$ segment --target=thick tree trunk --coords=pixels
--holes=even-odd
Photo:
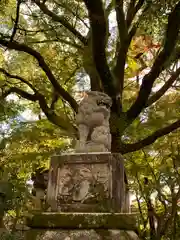
[[[126,129],[129,124],[126,120],[124,115],[120,113],[121,116],[118,116],[118,113],[114,112],[111,111],[110,122],[110,129],[112,138],[111,151],[115,153],[121,153],[123,148],[123,145],[121,139],[125,129]]]
[[[100,84],[100,79],[98,74],[94,66],[93,67],[92,65],[90,70],[89,67],[86,67],[85,69],[88,74],[90,78],[91,91],[100,91],[101,93],[102,89],[102,88]]]
[[[129,212],[130,210],[130,195],[129,191],[128,180],[127,175],[125,170],[124,175],[125,190],[124,197],[125,195],[124,204],[124,210],[122,211],[126,212]],[[113,135],[112,142],[112,152],[119,152],[120,147],[118,146],[117,142],[118,142],[116,137],[114,136]]]
[[[84,69],[88,75],[90,79],[91,92],[92,91],[102,91],[102,88],[100,78],[93,61],[92,52],[90,44],[89,45],[84,47],[83,60],[83,65]]]
[[[112,139],[111,147],[111,151],[114,153],[121,153],[121,148],[122,150],[120,142],[122,141],[120,141],[121,137],[118,132],[114,133],[111,133]]]
[[[125,124],[126,124],[123,119],[124,118],[120,119],[117,114],[118,113],[111,113],[110,125],[112,140],[111,148],[111,152],[116,153],[121,153],[122,148],[121,141],[122,134],[123,130],[124,129],[126,128]],[[123,211],[125,212],[129,212],[130,210],[130,205],[129,192],[128,181],[127,176],[125,171],[124,174],[124,179],[125,187],[125,191],[124,195],[125,195],[124,203],[124,207]]]
[[[122,211],[126,212],[129,212],[130,210],[130,198],[128,182],[126,171],[124,173],[125,192],[124,195],[125,196],[124,203],[124,210]],[[120,152],[119,149],[120,151],[120,146],[118,144],[118,140],[120,138],[115,136],[115,135],[113,136],[112,137],[112,152]]]

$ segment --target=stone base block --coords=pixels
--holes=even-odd
[[[66,213],[58,212],[56,213],[45,213],[35,214],[27,218],[27,224],[31,229],[27,231],[25,240],[138,240],[138,238],[134,231],[136,230],[136,219],[134,214],[110,213]]]

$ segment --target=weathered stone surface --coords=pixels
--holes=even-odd
[[[27,226],[33,228],[50,228],[73,229],[112,229],[131,230],[135,230],[136,228],[136,220],[135,215],[131,214],[113,213],[59,213],[61,212],[51,213],[45,212],[43,213],[38,213],[28,217],[27,220]]]
[[[123,160],[120,154],[109,154],[105,153],[103,154],[74,154],[55,156],[52,157],[51,162],[47,195],[47,201],[50,205],[53,211],[68,211],[93,212],[122,211],[124,200],[124,171]]]
[[[138,238],[136,234],[132,231],[112,230],[102,230],[104,229],[98,230],[68,230],[46,230],[35,229],[28,231],[26,234],[26,240],[138,240]]]
[[[110,109],[112,102],[111,98],[107,94],[100,92],[92,91],[87,93],[84,99],[80,102],[78,113],[76,117],[76,122],[78,127],[79,133],[79,140],[78,140],[75,148],[76,152],[85,152],[83,153],[92,152],[110,152],[111,146],[111,137],[109,125]]]

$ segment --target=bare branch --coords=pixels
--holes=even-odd
[[[166,82],[156,93],[149,98],[147,103],[146,106],[147,107],[151,105],[161,98],[165,93],[172,85],[176,80],[180,74],[180,67],[179,67]]]
[[[160,182],[159,178],[158,180],[155,174],[154,170],[150,164],[149,165],[149,161],[148,161],[146,152],[143,150],[142,150],[144,154],[144,158],[149,168],[150,169],[155,181],[156,185],[156,190],[158,193],[158,198],[160,202],[161,202],[164,207],[165,211],[167,209],[166,202],[167,199],[166,199],[165,195],[161,193],[161,188],[159,180]],[[157,157],[156,155],[155,157]]]
[[[164,66],[166,62],[170,57],[175,47],[176,41],[177,41],[180,27],[180,12],[179,10],[180,6],[180,2],[179,2],[171,13],[168,18],[167,30],[166,31],[164,46],[163,48],[157,57],[152,67],[150,72],[144,76],[140,90],[138,96],[136,100],[129,110],[127,112],[127,119],[130,123],[131,122],[139,115],[142,110],[146,105],[153,86],[153,84],[156,79],[164,68]]]
[[[24,44],[21,44],[14,41],[15,42],[10,42],[6,40],[0,39],[0,44],[11,49],[12,49],[25,52],[29,54],[35,58],[38,62],[40,67],[43,69],[53,86],[62,98],[64,98],[64,100],[68,102],[74,111],[77,111],[78,105],[74,98],[60,85],[51,71],[49,67],[44,60],[44,59],[40,53],[35,50]]]
[[[76,48],[80,50],[84,49],[83,48],[83,46],[79,44],[78,45],[74,39],[68,40],[64,39],[66,38],[66,36],[61,34],[61,38],[58,33],[54,26],[50,26],[50,24],[48,29],[43,29],[35,30],[25,29],[21,27],[17,26],[19,27],[16,29],[20,30],[20,35],[22,30],[26,36],[28,34],[31,36],[33,36],[39,33],[40,32],[46,33],[52,31],[55,33],[56,37],[56,38],[51,39],[47,39],[39,41],[28,41],[28,43],[38,43],[42,44],[40,43],[53,42],[58,42],[63,43]]]
[[[127,21],[125,20],[125,16],[123,10],[123,1],[120,1],[116,0],[116,13],[118,25],[120,40],[119,44],[117,41],[116,53],[117,51],[116,57],[117,59],[116,64],[113,70],[113,72],[116,78],[116,87],[118,88],[120,96],[122,96],[122,94],[124,86],[124,76],[125,66],[127,55],[128,49],[132,39],[135,34],[137,30],[140,19],[140,16],[136,21],[131,27],[127,25]],[[136,1],[132,0],[129,6],[129,10],[127,11],[134,11],[134,15],[139,9],[141,6],[140,5],[140,0],[135,7],[135,2]],[[148,9],[144,9],[143,14],[146,10]],[[133,14],[129,12],[128,14]]]
[[[70,12],[72,15],[78,19],[89,29],[89,28],[88,24],[83,20],[85,19],[82,19],[79,15],[78,17],[77,13],[74,12],[71,7],[68,7],[66,3],[66,5],[62,3],[58,3],[57,1],[53,0],[54,3],[63,8]],[[79,7],[77,4],[77,9],[79,9]]]
[[[106,7],[105,11],[105,15],[108,16],[109,16],[109,15],[111,12],[113,8],[114,3],[112,2],[114,1],[110,1],[109,5]]]
[[[155,239],[156,233],[155,227],[154,216],[156,216],[156,214],[153,206],[152,201],[150,197],[151,196],[147,196],[146,203],[148,211],[148,215],[150,228],[150,235],[151,239]]]
[[[137,4],[135,6],[135,2],[137,1],[133,0],[132,0],[129,5],[129,8],[128,8],[126,20],[127,24],[127,28],[129,29],[129,27],[130,27],[133,20],[136,14],[141,8],[143,5],[145,1],[146,0],[139,0]]]
[[[117,57],[117,61],[115,67],[113,71],[115,75],[116,79],[117,87],[121,97],[122,95],[122,94],[124,83],[124,70],[126,59],[128,48],[130,43],[128,39],[128,33],[127,26],[123,9],[123,1],[121,0],[116,0],[115,3],[116,17],[118,25],[119,34],[120,40],[120,45],[118,50],[117,48],[118,53]]]
[[[135,6],[136,0],[130,0],[130,2],[128,6],[126,17],[126,22],[128,23],[128,20],[127,19],[132,18],[131,16],[133,13]]]
[[[62,38],[63,39],[59,38],[55,38],[57,39],[49,39],[38,41],[28,41],[28,43],[33,44],[40,44],[54,42],[58,42],[63,43],[76,48],[80,50],[82,50],[82,47],[79,45],[75,43],[65,40]]]
[[[19,18],[20,8],[21,0],[17,0],[16,15],[16,17],[13,30],[10,40],[12,42],[16,34],[18,25]]]
[[[131,0],[128,10],[127,14],[127,18],[129,18],[129,20],[125,20],[125,18],[123,10],[123,6],[122,1],[118,2],[119,1],[117,0],[118,4],[118,7],[116,7],[118,27],[119,29],[120,41],[117,41],[115,58],[117,59],[116,64],[113,70],[115,77],[116,75],[117,86],[116,86],[119,90],[121,96],[122,94],[124,83],[124,73],[126,60],[128,49],[132,39],[136,33],[138,26],[139,25],[141,16],[143,16],[151,4],[147,4],[140,16],[136,19],[136,20],[132,25],[129,21],[133,22],[132,21],[134,17],[137,12],[141,7],[144,4],[140,1],[135,5],[136,0]],[[141,6],[140,2],[141,3],[143,4]]]
[[[26,35],[27,33],[30,34],[35,35],[39,33],[44,33],[54,30],[53,28],[44,29],[32,30],[26,28],[26,29],[21,26],[18,26],[17,29],[21,31],[25,32]]]
[[[123,45],[125,40],[126,39],[128,34],[127,27],[125,19],[125,17],[123,9],[123,1],[121,0],[116,0],[115,3],[116,16],[117,20],[119,33],[121,45]]]
[[[48,9],[44,3],[42,2],[41,4],[40,0],[34,0],[34,1],[39,7],[42,11],[42,12],[50,17],[55,21],[60,23],[66,28],[74,35],[85,45],[87,44],[87,39],[71,25],[63,16],[59,16],[54,13]]]
[[[170,215],[169,213],[167,219],[163,218],[165,219],[164,223],[161,227],[160,236],[163,236],[168,228],[171,226],[173,219],[175,216],[177,212],[177,202],[180,196],[180,187],[179,189],[175,196],[172,196],[172,203]]]
[[[140,198],[139,200],[138,196],[136,192],[136,200],[138,204],[138,208],[140,215],[140,216],[142,220],[144,229],[146,228],[148,221],[148,220],[144,218],[144,214],[143,214],[140,202]]]
[[[156,131],[151,135],[144,139],[132,144],[122,144],[121,149],[121,153],[123,154],[131,152],[137,151],[153,143],[159,138],[168,134],[179,128],[180,128],[180,120],[177,120],[177,121],[170,125]]]

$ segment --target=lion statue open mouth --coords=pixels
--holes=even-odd
[[[111,98],[107,94],[100,92],[95,91],[87,92],[87,96],[80,102],[78,113],[76,117],[76,122],[78,127],[79,133],[79,139],[76,145],[76,152],[110,152],[111,146],[111,136],[109,126],[110,110],[112,103]]]

